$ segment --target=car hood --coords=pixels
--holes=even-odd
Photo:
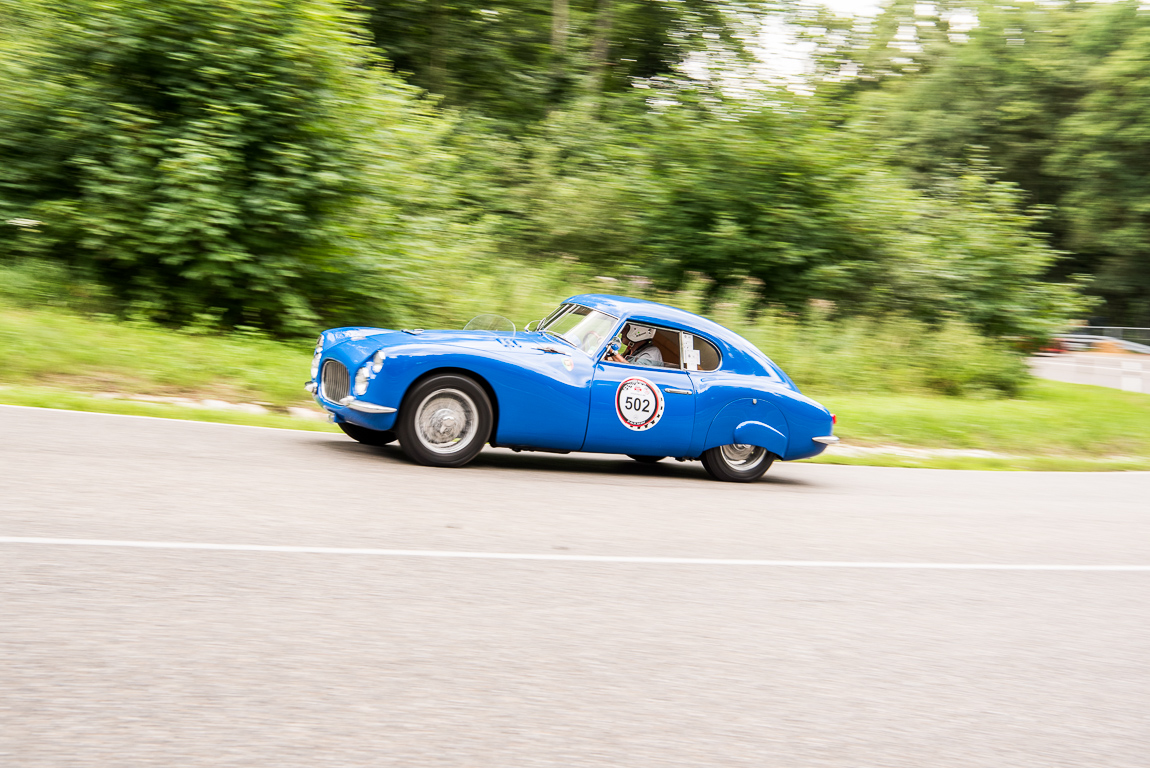
[[[369,328],[343,328],[324,332],[325,346],[335,346],[350,341],[367,342],[374,346],[388,348],[411,346],[444,345],[488,352],[511,353],[533,353],[554,352],[570,354],[576,351],[573,347],[552,337],[536,332],[501,333],[488,331],[451,330],[396,331],[391,329]]]

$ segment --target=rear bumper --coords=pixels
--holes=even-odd
[[[817,443],[825,445],[832,445],[837,443],[841,440],[836,436],[830,435],[828,436],[813,437],[812,440]]]

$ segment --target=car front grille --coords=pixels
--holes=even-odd
[[[348,396],[350,383],[348,370],[344,365],[334,360],[328,359],[324,364],[322,370],[322,394],[325,399],[334,402],[338,402]]]

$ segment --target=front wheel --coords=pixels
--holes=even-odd
[[[476,456],[490,437],[493,422],[492,409],[487,393],[472,379],[458,375],[437,375],[418,384],[406,394],[398,419],[397,431],[402,450],[415,462],[429,466],[450,467],[464,466]]]
[[[370,429],[346,422],[339,422],[338,425],[345,434],[363,444],[374,446],[384,446],[393,442],[397,439],[394,431],[383,431]]]
[[[776,456],[762,447],[739,444],[730,444],[709,449],[703,453],[701,460],[704,467],[710,476],[716,480],[732,482],[749,482],[759,479],[772,464]]]

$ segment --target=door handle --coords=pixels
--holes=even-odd
[[[669,387],[665,387],[664,391],[668,393],[679,394],[692,394],[692,390],[682,389]]]

